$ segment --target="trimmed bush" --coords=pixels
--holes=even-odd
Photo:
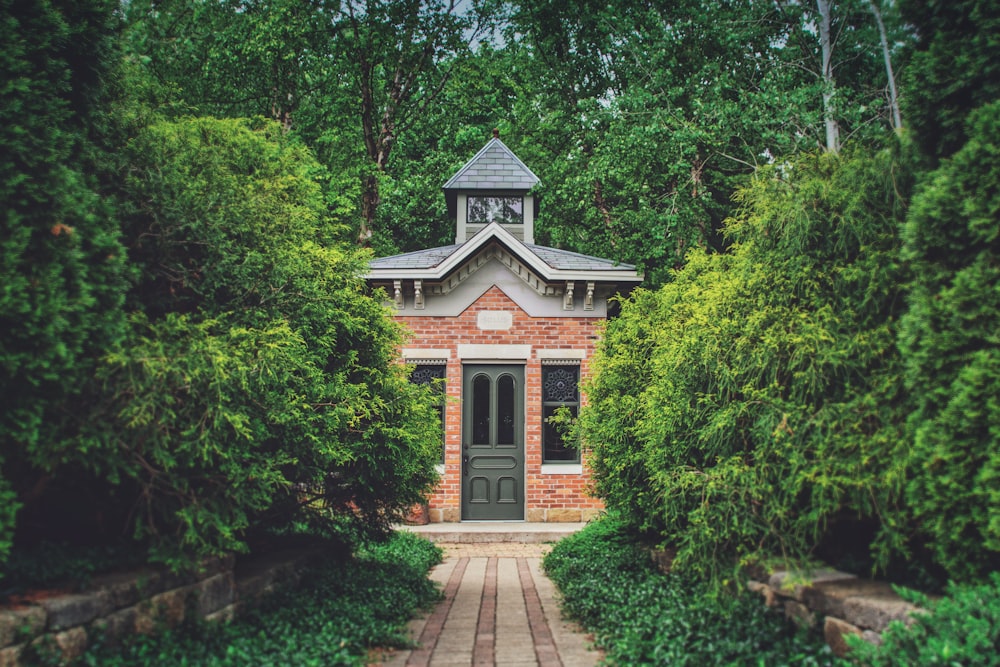
[[[590,446],[598,493],[627,521],[679,549],[675,567],[723,582],[740,568],[772,558],[807,559],[833,530],[857,536],[855,548],[883,567],[906,548],[907,524],[900,502],[905,481],[906,446],[902,434],[901,358],[895,345],[896,321],[902,305],[897,226],[902,213],[898,190],[907,180],[892,154],[886,151],[875,154],[818,155],[760,173],[741,194],[742,210],[726,227],[734,246],[726,255],[693,251],[670,283],[654,293],[640,291],[608,326],[593,365],[595,373],[585,387],[589,401],[580,416],[580,438]]]

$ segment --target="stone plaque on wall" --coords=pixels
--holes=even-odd
[[[513,323],[513,317],[511,312],[507,311],[482,311],[478,313],[477,323],[479,330],[507,330],[511,328]]]

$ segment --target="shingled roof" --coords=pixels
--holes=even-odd
[[[496,222],[488,225],[465,243],[440,247],[375,259],[369,263],[368,279],[422,278],[431,280],[440,279],[457,268],[477,251],[493,241],[500,243],[517,256],[546,280],[606,280],[638,284],[642,279],[633,266],[564,250],[531,244],[525,244],[517,239]]]
[[[443,190],[529,190],[541,181],[499,138],[494,137],[470,160],[444,184]]]

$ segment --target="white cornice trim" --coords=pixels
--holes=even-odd
[[[419,279],[434,281],[440,280],[458,268],[493,239],[505,245],[509,253],[543,280],[550,282],[563,281],[582,281],[641,282],[642,278],[633,270],[564,270],[552,268],[522,242],[496,222],[492,222],[474,235],[449,257],[435,267],[423,269],[371,269],[365,278],[370,280]]]

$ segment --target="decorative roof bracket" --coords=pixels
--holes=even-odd
[[[567,311],[574,310],[574,293],[575,283],[571,280],[566,283],[563,300],[563,310]]]
[[[402,289],[402,281],[397,279],[393,281],[393,297],[395,308],[402,311],[405,307],[404,299]]]
[[[414,307],[416,310],[420,310],[424,309],[425,304],[424,304],[423,281],[422,279],[414,279]]]
[[[587,281],[587,289],[584,301],[584,311],[590,311],[594,310],[594,303],[595,281]]]

